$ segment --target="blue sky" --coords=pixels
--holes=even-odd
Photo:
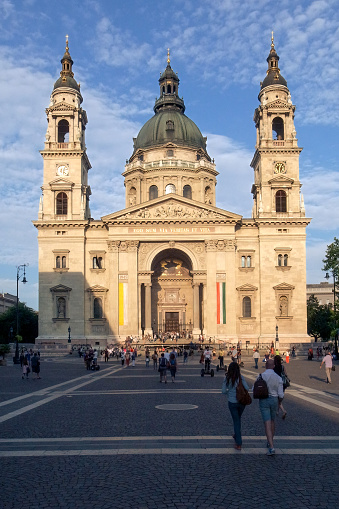
[[[123,2],[116,0],[0,0],[0,167],[1,175],[0,198],[1,210],[0,233],[0,291],[16,293],[16,265],[28,262],[27,285],[20,285],[20,298],[33,308],[38,308],[38,255],[37,232],[31,223],[37,216],[42,182],[43,162],[39,152],[43,147],[47,125],[45,112],[53,86],[59,75],[67,33],[76,81],[81,81],[81,89],[89,121],[86,133],[87,152],[92,165],[88,180],[92,190],[91,205],[92,217],[97,218],[125,207],[122,171],[133,150],[132,138],[153,114],[154,99],[159,95],[158,79],[166,64],[167,48],[171,48],[171,65],[180,77],[179,93],[185,100],[186,112],[208,139],[208,152],[215,160],[218,169],[217,206],[247,217],[251,216],[253,171],[249,165],[254,152],[256,134],[253,119],[260,83],[265,77],[272,29],[275,34],[275,45],[280,58],[281,73],[287,81],[296,110],[295,121],[299,146],[304,148],[300,158],[300,173],[307,217],[313,218],[307,230],[307,282],[312,283],[323,281],[322,263],[327,245],[338,235],[339,215],[337,204],[339,192],[338,146],[339,108],[338,93],[339,71],[339,0],[298,1],[280,0],[279,5],[268,0],[174,0],[168,2],[129,0]]]

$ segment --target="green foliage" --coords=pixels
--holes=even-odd
[[[0,344],[0,356],[4,359],[6,354],[10,353],[10,346],[7,344]]]
[[[324,265],[323,270],[326,271],[330,271],[334,275],[336,280],[338,279],[339,271],[339,240],[335,236],[334,238],[334,242],[327,246],[326,255],[323,261]]]
[[[334,313],[329,305],[319,305],[318,299],[313,295],[311,295],[307,303],[307,331],[310,336],[314,337],[315,341],[321,338],[324,342],[329,339],[334,325]]]
[[[19,332],[18,341],[22,340],[25,342],[34,342],[36,337],[38,336],[38,314],[34,310],[19,302]],[[16,323],[16,306],[13,306],[4,313],[0,315],[0,341],[7,344],[11,341],[15,341]],[[10,339],[10,328],[13,327],[13,337]]]

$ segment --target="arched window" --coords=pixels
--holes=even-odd
[[[243,317],[251,317],[251,301],[250,297],[245,296],[243,299],[242,305]]]
[[[249,267],[251,267],[251,256],[247,256],[246,262],[246,266]]]
[[[62,256],[62,268],[66,268],[66,256]]]
[[[282,190],[278,190],[275,196],[276,208],[276,212],[286,212],[287,210],[287,201],[286,192]]]
[[[275,117],[272,122],[272,139],[277,140],[284,140],[284,124],[282,118],[278,117]]]
[[[165,86],[163,86],[162,89],[162,94],[166,93],[165,92]]]
[[[171,85],[169,85],[171,84],[167,85],[167,93],[169,93],[170,95],[171,91]]]
[[[151,185],[149,189],[149,200],[152,200],[158,198],[158,189],[156,185]]]
[[[284,266],[288,266],[288,255],[286,254],[284,254]]]
[[[176,188],[174,184],[168,184],[165,189],[165,194],[175,193],[176,192]]]
[[[60,120],[58,124],[58,143],[67,143],[69,140],[69,124],[67,120],[63,119],[64,120]]]
[[[136,196],[137,192],[135,187],[131,187],[129,191],[129,206],[133,206],[136,205]]]
[[[56,214],[59,215],[67,215],[67,204],[68,206],[67,200],[68,202],[66,193],[62,192],[59,192],[56,198]]]
[[[278,266],[282,266],[282,261],[283,259],[282,254],[279,254],[278,257]]]
[[[185,185],[183,189],[183,195],[185,198],[192,199],[192,190],[190,185]]]
[[[244,268],[246,267],[246,258],[247,257],[243,256],[241,258],[241,267]]]
[[[93,316],[95,319],[99,319],[102,318],[102,302],[101,298],[94,298],[93,307]]]
[[[212,204],[212,191],[210,187],[208,185],[205,189],[205,204]]]
[[[61,268],[61,260],[60,256],[57,256],[56,259],[56,268]]]

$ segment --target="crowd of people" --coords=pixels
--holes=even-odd
[[[22,379],[29,380],[29,375],[32,371],[32,378],[33,380],[37,379],[41,379],[40,374],[40,352],[38,351],[35,352],[31,349],[27,350],[21,349],[20,355],[19,357],[20,363],[22,370]]]

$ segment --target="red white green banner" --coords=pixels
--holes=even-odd
[[[224,282],[218,282],[216,283],[217,291],[217,324],[226,324],[226,283]]]

